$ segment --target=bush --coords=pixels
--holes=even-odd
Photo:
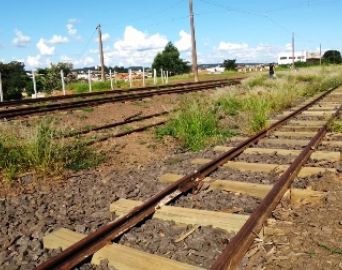
[[[218,140],[232,135],[231,131],[219,129],[219,118],[214,109],[209,103],[199,99],[190,101],[190,100],[183,101],[180,107],[180,111],[163,127],[157,129],[156,133],[158,137],[162,137],[166,135],[169,135],[179,139],[184,147],[193,151],[197,151],[209,144],[211,140]]]
[[[67,143],[54,139],[56,134],[51,127],[51,122],[44,121],[39,123],[31,135],[23,134],[12,134],[7,131],[0,133],[0,154],[2,158],[0,161],[0,168],[5,178],[10,180],[15,178],[17,175],[25,170],[33,170],[37,173],[52,173],[57,172],[62,168],[66,168],[74,170],[86,169],[97,165],[103,160],[103,156],[97,153],[91,148],[78,141]]]

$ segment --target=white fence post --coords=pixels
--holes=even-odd
[[[0,102],[3,102],[3,91],[2,84],[2,80],[1,71],[0,74]]]
[[[92,92],[92,83],[91,76],[91,72],[92,71],[88,70],[88,80],[89,88],[89,92]]]
[[[32,76],[33,84],[34,94],[34,98],[37,98],[37,93],[36,82],[35,77],[35,73],[32,69]]]
[[[110,68],[109,72],[110,74],[110,78],[111,90],[113,90],[113,83],[112,72]]]
[[[164,84],[163,71],[162,67],[160,70],[161,76],[161,83]]]
[[[168,84],[169,80],[169,71],[166,71],[166,84]]]
[[[61,76],[61,80],[62,84],[63,95],[66,95],[65,86],[64,76],[64,72],[62,69],[60,72]]]
[[[142,77],[143,81],[143,87],[145,87],[145,69],[143,66],[142,72],[142,76],[143,78]]]
[[[154,85],[158,84],[157,83],[157,81],[156,72],[157,74],[156,69],[153,70],[154,81]]]
[[[129,69],[129,87],[132,88],[132,71],[133,70]]]

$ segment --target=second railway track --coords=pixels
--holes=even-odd
[[[303,201],[317,201],[325,194],[305,188],[313,176],[329,172],[336,173],[333,163],[340,162],[341,140],[342,134],[327,133],[329,122],[341,113],[341,88],[332,89],[299,107],[284,113],[280,120],[271,121],[268,128],[249,138],[235,138],[230,145],[217,147],[209,158],[192,160],[186,166],[202,165],[193,172],[184,176],[185,170],[161,176],[161,181],[168,184],[163,190],[144,202],[121,199],[111,205],[110,210],[120,216],[87,236],[65,229],[57,230],[44,238],[45,248],[63,248],[62,252],[39,265],[36,269],[72,269],[92,256],[92,263],[99,264],[102,259],[107,259],[110,265],[120,269],[201,269],[205,268],[218,269],[235,269],[238,265],[259,232],[266,225],[271,213],[284,197],[289,197],[294,204]],[[139,241],[136,234],[130,233],[130,229],[152,217],[158,219],[197,226],[211,226],[222,229],[232,236],[223,251],[216,252],[214,257],[207,258],[211,263],[193,266],[184,262],[180,262],[136,249]],[[191,207],[191,203],[185,197],[189,196],[196,201],[190,193],[199,194],[207,189],[242,194],[256,199],[252,209],[236,210],[242,205],[237,205],[231,213],[227,213],[222,205],[217,211],[212,211],[204,206]],[[130,234],[131,241],[129,247],[117,243],[109,244],[126,234]],[[179,237],[183,241],[199,227],[195,227]],[[219,180],[223,175],[231,177],[235,174],[236,179]],[[173,259],[173,251],[169,251],[166,256]],[[315,166],[314,160],[320,160],[320,166]],[[147,251],[152,243],[146,245]],[[326,162],[326,167],[322,165],[322,161]]]
[[[18,107],[10,107],[0,110],[0,119],[11,119],[23,116],[28,116],[37,114],[62,110],[75,109],[88,106],[94,106],[114,102],[120,102],[140,99],[152,97],[156,95],[179,94],[206,90],[214,88],[238,83],[240,79],[229,79],[225,80],[204,81],[197,83],[183,84],[171,85],[166,87],[156,88],[145,88],[133,89],[129,91],[109,91],[97,93],[90,95],[86,94],[80,95],[73,95],[70,97],[44,98],[34,102],[26,103],[29,101],[24,101],[20,103],[9,103],[6,105],[21,105]],[[83,97],[83,100],[74,100],[72,99]],[[45,104],[44,102],[49,101],[49,103]],[[33,103],[33,105],[25,105]],[[38,105],[34,104],[38,102]],[[6,106],[5,102],[4,106]]]

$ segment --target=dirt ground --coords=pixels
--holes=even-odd
[[[290,205],[277,208],[274,213],[277,221],[277,228],[282,229],[280,235],[274,235],[265,237],[262,242],[257,244],[258,250],[251,248],[250,254],[254,254],[248,260],[248,262],[243,269],[342,269],[342,176],[329,175],[322,181],[317,182],[312,185],[314,190],[322,191],[326,192],[326,196],[319,205],[304,205],[295,207]]]

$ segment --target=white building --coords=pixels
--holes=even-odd
[[[280,53],[278,56],[278,65],[283,65],[292,64],[293,56],[292,57],[292,52],[283,52],[285,53]],[[307,60],[307,53],[306,51],[303,51],[299,52],[295,52],[294,55],[294,62],[306,62]]]
[[[225,70],[225,68],[224,67],[216,66],[218,67],[207,68],[206,71],[213,74],[219,74],[224,72]]]

